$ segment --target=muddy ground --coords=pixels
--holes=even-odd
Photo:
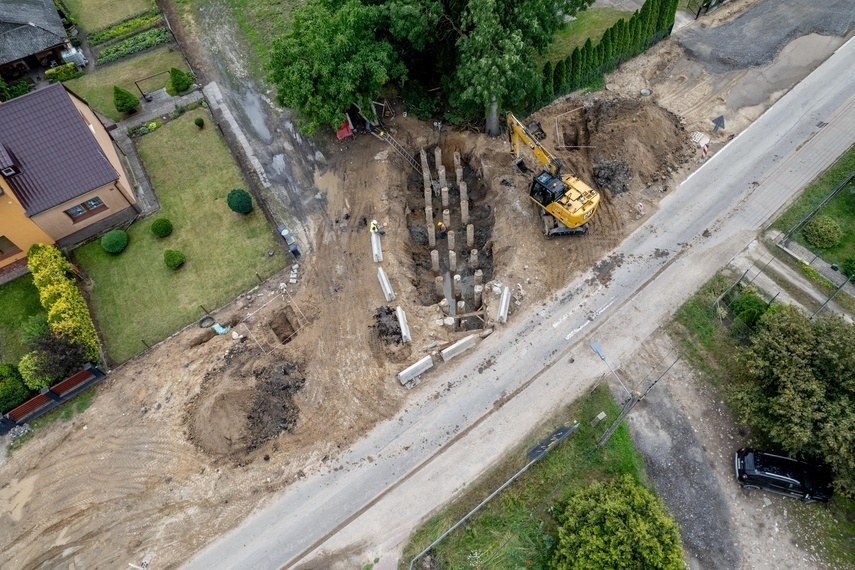
[[[245,46],[223,1],[212,0],[204,13],[188,13],[164,3],[181,41],[202,80],[217,80],[234,107],[273,185],[267,190],[258,189],[275,217],[291,222],[307,255],[300,261],[298,284],[288,284],[288,270],[220,311],[217,320],[233,322],[238,338],[217,336],[193,326],[114,371],[101,386],[90,410],[39,433],[0,467],[0,567],[120,567],[152,554],[158,568],[174,568],[205,544],[238,523],[269,494],[316,469],[374,425],[407,405],[408,392],[394,377],[402,367],[423,355],[422,347],[438,347],[467,333],[445,327],[425,242],[427,229],[421,180],[387,144],[367,134],[342,142],[323,137],[310,142],[299,135],[289,114],[269,106],[270,92],[256,81],[239,54]],[[727,111],[728,129],[712,142],[719,143],[740,130],[844,40],[806,35],[784,46],[780,56],[765,67],[712,72],[702,61],[689,58],[677,39],[667,39],[608,78],[606,92],[559,101],[534,115],[547,134],[544,144],[555,151],[569,170],[602,191],[603,200],[587,237],[543,240],[536,210],[527,197],[531,176],[513,170],[508,141],[443,128],[440,141],[435,126],[404,116],[402,107],[393,101],[397,115],[386,122],[389,132],[412,153],[439,146],[447,172],[453,173],[453,153],[461,155],[477,227],[476,244],[485,281],[521,288],[511,311],[522,311],[593,266],[603,280],[617,260],[602,257],[644,221],[660,200],[697,164],[691,131],[711,132],[710,118]],[[368,222],[376,218],[384,228],[382,265],[398,298],[391,304],[383,298],[370,252]],[[414,341],[399,344],[390,312],[398,304],[405,310]],[[721,8],[709,25],[727,21],[749,4]],[[757,80],[772,69],[776,77],[768,86]],[[466,234],[457,212],[451,229]],[[458,246],[459,259],[468,261],[471,250]],[[474,270],[466,265],[460,273],[474,280]],[[485,304],[492,302],[492,287],[485,288]],[[641,96],[640,88],[651,88],[653,96]],[[475,319],[467,327],[488,326]],[[452,202],[460,195],[452,183]]]

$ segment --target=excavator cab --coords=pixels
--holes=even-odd
[[[553,176],[547,171],[543,171],[534,178],[530,192],[530,197],[536,202],[544,208],[556,201],[560,199],[565,195],[567,188],[566,184],[557,176]]]

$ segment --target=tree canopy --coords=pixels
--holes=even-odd
[[[569,501],[561,517],[562,524],[558,531],[558,540],[551,566],[554,570],[600,570],[606,568],[617,570],[642,568],[652,570],[682,570],[684,566],[679,534],[677,525],[667,512],[661,500],[627,475],[617,481],[596,483],[575,494]]]
[[[303,126],[309,134],[321,126],[337,127],[343,121],[343,111],[355,102],[364,110],[370,110],[370,101],[387,81],[406,78],[406,69],[401,63],[392,45],[377,31],[385,25],[387,11],[381,6],[364,4],[356,0],[311,0],[295,12],[292,30],[274,41],[268,66],[269,78],[278,88],[277,101],[282,105],[300,109],[304,119]]]
[[[531,56],[542,53],[551,42],[555,31],[565,19],[590,5],[594,0],[390,0],[308,0],[305,6],[296,11],[291,31],[274,41],[268,66],[269,78],[278,88],[278,103],[299,109],[305,120],[304,125],[309,132],[323,125],[337,127],[343,119],[342,112],[354,102],[367,111],[369,102],[387,81],[412,79],[430,89],[441,87],[456,114],[483,116],[488,109],[519,103],[529,92],[540,89],[541,79]]]
[[[739,384],[735,399],[743,420],[769,439],[770,443],[792,455],[825,460],[835,470],[835,484],[838,490],[851,496],[855,493],[855,325],[848,324],[839,316],[811,320],[795,307],[779,305],[773,307],[760,318],[759,325],[751,336],[751,344],[741,354],[741,366],[737,373]]]

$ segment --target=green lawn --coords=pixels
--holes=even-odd
[[[28,352],[22,338],[22,327],[30,317],[44,312],[40,304],[38,291],[33,284],[32,274],[28,274],[0,287],[0,361],[5,362],[17,363],[23,355]]]
[[[154,7],[154,0],[64,0],[64,2],[78,23],[87,31],[93,31],[101,29]]]
[[[598,438],[619,413],[606,384],[602,384],[593,394],[577,401],[551,425],[547,426],[523,447],[509,454],[508,458],[475,483],[451,505],[432,518],[413,534],[399,563],[399,568],[407,568],[410,560],[502,484],[528,461],[525,453],[542,438],[549,436],[560,422],[581,423],[577,430],[498,495],[462,527],[450,535],[434,548],[434,555],[439,558],[442,568],[548,568],[549,536],[555,537],[555,522],[548,507],[566,500],[572,493],[597,481],[608,480],[623,474],[629,474],[639,481],[643,481],[643,460],[634,448],[625,424],[621,425],[604,449],[596,451],[589,457],[585,457]],[[590,425],[590,420],[604,409],[609,416],[595,428]],[[481,553],[481,566],[473,566],[471,556],[476,551]]]
[[[256,271],[264,278],[284,267],[284,257],[261,211],[256,207],[248,217],[235,214],[226,205],[226,194],[233,188],[245,187],[239,171],[207,110],[197,108],[140,139],[138,149],[162,206],[162,210],[150,218],[135,223],[129,230],[130,244],[119,256],[108,255],[97,241],[77,249],[73,257],[95,283],[91,292],[91,307],[102,332],[107,351],[114,361],[122,362],[145,349],[142,339],[151,345],[202,316],[200,305],[212,310],[257,284]],[[161,240],[150,232],[151,223],[158,217],[170,218],[174,226],[173,234]],[[164,265],[163,251],[176,248],[187,256],[186,264],[176,272]],[[207,126],[199,131],[193,124],[195,117],[203,117]]]
[[[118,121],[126,117],[115,109],[113,98],[113,87],[117,85],[139,96],[139,91],[133,81],[176,67],[187,72],[187,67],[179,50],[172,46],[167,45],[149,52],[100,67],[94,72],[63,83],[66,87],[89,103],[94,109],[114,121]],[[153,91],[164,87],[169,77],[167,73],[140,83],[144,90]]]
[[[599,8],[581,11],[574,20],[570,22],[556,33],[554,41],[550,46],[548,51],[543,57],[538,59],[540,64],[544,63],[548,60],[554,63],[569,56],[575,47],[582,47],[589,37],[595,45],[599,40],[605,31],[620,19],[629,19],[633,13],[609,8]]]
[[[780,217],[772,224],[773,228],[786,232],[811,211],[835,188],[849,175],[855,171],[855,146],[852,146],[827,170],[805,189],[800,198]],[[848,258],[855,257],[855,179],[847,187],[840,191],[837,196],[824,206],[820,213],[827,215],[836,220],[843,231],[841,242],[837,246],[821,251],[807,243],[800,231],[793,234],[794,239],[804,246],[821,255],[823,259],[831,263],[841,263]]]

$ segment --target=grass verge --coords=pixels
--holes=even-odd
[[[557,31],[553,42],[544,56],[538,59],[538,63],[542,66],[546,61],[556,62],[565,58],[570,55],[575,47],[582,47],[589,38],[596,44],[607,29],[623,18],[628,20],[633,14],[630,12],[608,8],[595,8],[582,11],[577,14],[576,18]]]
[[[855,144],[850,149],[838,158],[838,160],[805,189],[800,198],[792,205],[770,226],[785,233],[809,213],[835,188],[847,177],[855,171]],[[855,179],[819,211],[837,221],[842,230],[842,237],[839,244],[826,250],[821,250],[810,245],[800,232],[795,232],[792,237],[803,246],[818,254],[827,262],[841,264],[845,259],[855,257],[855,200],[852,195],[855,190]]]
[[[643,481],[643,460],[634,448],[625,424],[621,425],[604,449],[586,456],[606,427],[616,418],[620,411],[613,401],[607,385],[603,384],[588,395],[576,401],[530,438],[526,446],[518,448],[471,486],[453,503],[428,521],[412,535],[399,564],[399,568],[407,568],[409,561],[527,463],[526,451],[551,434],[558,425],[568,419],[568,425],[579,421],[578,429],[497,496],[463,526],[434,548],[433,553],[441,562],[442,568],[470,568],[475,557],[483,568],[547,568],[556,531],[550,507],[565,500],[574,492],[596,481],[608,480],[623,474],[629,474],[639,481]],[[590,420],[604,409],[608,417],[596,427],[590,426]]]
[[[108,255],[96,241],[77,249],[73,257],[92,280],[91,305],[111,358],[121,363],[145,349],[143,340],[151,345],[200,317],[200,304],[210,310],[224,304],[242,292],[258,284],[257,272],[264,279],[284,267],[284,258],[261,210],[256,208],[247,217],[236,214],[226,206],[226,196],[231,189],[245,187],[240,172],[206,109],[195,109],[138,140],[138,149],[163,208],[151,218],[139,221],[129,227],[129,247],[120,255]],[[175,272],[166,267],[162,255],[167,248],[184,252],[187,262]],[[150,227],[155,218],[168,218],[175,228],[170,236],[160,239],[152,234]],[[202,116],[207,126],[200,130],[192,122]]]
[[[154,7],[154,0],[63,0],[77,22],[87,31],[92,31],[101,29],[126,19],[133,15],[147,11]]]
[[[17,364],[20,359],[28,350],[22,336],[23,327],[30,317],[44,312],[39,301],[39,293],[33,283],[33,278],[30,273],[1,286],[0,287],[0,361]]]
[[[173,66],[184,71],[188,70],[180,51],[171,46],[164,46],[154,50],[98,68],[95,72],[64,82],[64,85],[77,95],[87,101],[95,110],[114,121],[118,121],[129,116],[116,111],[113,99],[113,86],[119,86],[136,95],[140,94],[134,81],[168,70]],[[141,87],[147,91],[152,91],[165,87],[169,78],[169,74],[163,74],[140,83]]]
[[[45,427],[58,421],[66,422],[71,420],[74,416],[84,411],[91,405],[95,395],[97,386],[91,386],[80,393],[71,400],[56,408],[50,412],[30,422],[30,431],[13,442],[8,448],[10,453],[20,448],[33,437],[36,432]]]

